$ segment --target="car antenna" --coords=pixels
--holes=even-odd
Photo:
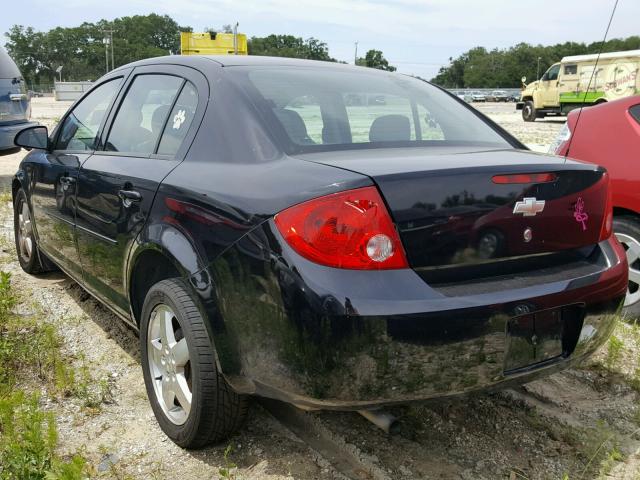
[[[584,98],[577,117],[573,132],[569,140],[569,144],[564,158],[568,157],[573,139],[577,130],[580,119],[586,98],[591,87],[591,84],[594,78],[597,74],[597,70],[600,57],[602,53],[608,34],[613,19],[618,5],[619,0],[615,0],[614,4],[604,36],[602,43],[601,43],[599,51],[597,55],[596,60],[593,71],[589,80],[587,88],[584,94]]]

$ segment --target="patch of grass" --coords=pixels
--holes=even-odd
[[[60,351],[61,340],[53,327],[35,318],[16,315],[13,311],[19,301],[11,287],[11,275],[0,271],[0,480],[18,479],[41,480],[72,480],[84,478],[85,460],[79,455],[64,459],[58,456],[55,450],[58,438],[53,414],[45,412],[40,408],[38,395],[26,393],[19,385],[27,385],[36,378],[39,384],[57,389],[61,386],[67,387],[73,380],[73,376],[62,360]]]
[[[88,367],[83,359],[83,364],[79,371],[79,377],[75,384],[73,395],[82,400],[85,408],[95,412],[99,412],[101,405],[113,403],[113,394],[111,382],[106,378],[96,381],[91,375]]]
[[[607,353],[606,357],[605,362],[606,367],[610,370],[614,370],[618,364],[621,358],[624,346],[622,340],[615,335],[612,335],[609,339],[607,346]]]
[[[0,193],[0,203],[5,203],[14,201],[13,200],[12,193],[10,189],[6,189],[1,192]]]
[[[71,480],[83,478],[85,460],[78,454],[66,460],[60,458],[56,455],[55,450],[58,438],[53,414],[44,412],[39,408],[37,395],[28,396],[19,391],[0,399],[0,480],[23,479]]]

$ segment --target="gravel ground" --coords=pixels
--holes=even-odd
[[[613,368],[606,368],[608,351],[604,349],[583,369],[564,372],[518,389],[414,407],[395,408],[393,412],[401,418],[399,433],[389,437],[357,414],[329,412],[305,414],[314,429],[365,466],[364,478],[387,479],[571,479],[605,477],[631,480],[640,478],[639,394],[631,386],[639,374],[640,335],[636,328],[622,321],[616,333],[626,345]],[[64,349],[76,365],[86,365],[104,402],[89,409],[80,400],[43,397],[44,407],[54,412],[59,424],[61,453],[81,452],[94,468],[93,478],[178,479],[323,479],[344,478],[327,459],[318,454],[260,406],[255,403],[245,428],[227,443],[194,452],[183,451],[166,439],[159,429],[147,401],[139,361],[137,335],[60,272],[37,277],[22,273],[13,252],[11,204],[1,205],[0,240],[3,252],[3,269],[12,272],[14,284],[23,297],[23,307],[43,310],[46,320],[58,326],[64,338]],[[512,105],[485,104],[478,107],[533,149],[544,152],[563,123],[554,119],[525,125]],[[33,100],[34,118],[51,127],[69,105],[41,98]],[[6,186],[24,153],[0,157],[0,179]],[[219,469],[233,463],[238,465],[229,477],[221,477]],[[233,446],[230,454],[223,453],[228,445]]]

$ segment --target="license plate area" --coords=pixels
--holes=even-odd
[[[570,355],[575,347],[582,325],[584,314],[584,306],[576,305],[544,310],[511,318],[507,323],[506,341],[505,374],[541,363],[546,363]]]

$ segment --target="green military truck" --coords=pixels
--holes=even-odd
[[[592,105],[640,93],[640,50],[602,53],[599,58],[597,54],[571,56],[565,57],[558,63],[551,66],[539,80],[526,84],[526,77],[522,78],[523,86],[520,100],[516,105],[516,110],[521,110],[524,121],[531,122],[549,115],[565,115],[575,108]]]

